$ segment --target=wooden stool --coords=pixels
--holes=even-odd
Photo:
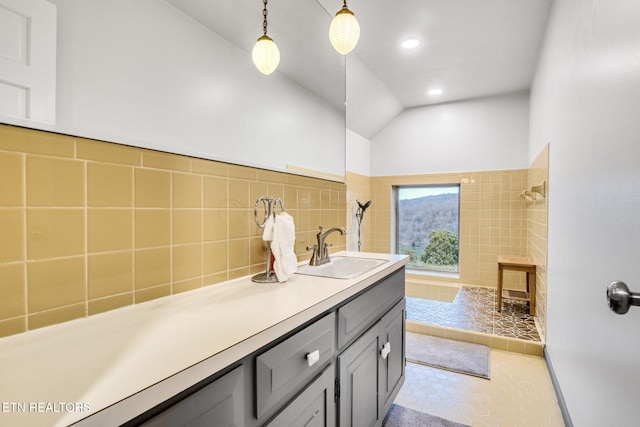
[[[536,265],[528,258],[509,256],[498,256],[498,277],[497,300],[497,311],[500,312],[502,308],[502,298],[529,302],[529,307],[530,315],[535,316],[536,276]],[[504,270],[510,270],[526,272],[526,291],[507,290],[503,288],[503,274]]]

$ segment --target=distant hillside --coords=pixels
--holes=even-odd
[[[400,230],[398,238],[401,246],[410,246],[420,249],[424,249],[429,242],[428,235],[431,230],[448,230],[458,235],[458,219],[459,203],[457,194],[442,194],[444,195],[428,196],[419,198],[400,201],[399,206]]]

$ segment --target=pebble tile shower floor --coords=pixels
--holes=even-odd
[[[527,303],[503,299],[503,308],[501,312],[496,312],[496,289],[473,286],[461,286],[459,291],[453,302],[447,302],[411,297],[407,297],[407,319],[423,323],[526,340],[541,342],[534,320],[534,316],[529,315]]]

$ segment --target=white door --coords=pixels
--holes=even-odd
[[[56,7],[45,0],[0,0],[0,115],[13,118],[24,119],[47,123],[55,123],[56,48]]]
[[[531,96],[531,134],[532,152],[546,143],[550,143],[549,164],[548,294],[547,349],[573,425],[581,427],[602,426],[619,427],[640,425],[640,307],[632,307],[626,315],[614,314],[607,305],[606,286],[613,280],[624,280],[632,291],[640,292],[640,3],[636,0],[609,0],[603,1],[562,0],[554,2]]]

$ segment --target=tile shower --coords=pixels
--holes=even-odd
[[[514,301],[504,300],[502,312],[496,312],[496,290],[492,288],[473,286],[438,285],[428,284],[422,291],[422,295],[408,291],[407,304],[407,319],[417,322],[470,331],[532,341],[541,341],[533,316],[529,315],[526,303]],[[417,288],[409,282],[408,289]]]
[[[460,184],[460,273],[454,276],[441,276],[407,273],[408,295],[412,297],[409,283],[413,281],[430,281],[454,287],[461,287],[457,299],[448,302],[436,299],[408,300],[408,330],[473,342],[489,344],[493,347],[522,353],[541,355],[545,339],[547,282],[547,224],[548,198],[525,200],[520,195],[523,191],[544,181],[548,184],[549,146],[545,146],[526,169],[371,177],[366,186],[362,186],[362,180],[347,176],[347,186],[350,190],[354,188],[373,202],[368,219],[371,232],[366,236],[367,250],[381,252],[392,250],[394,238],[392,195],[393,187],[403,185],[448,184]],[[497,283],[497,259],[499,255],[528,256],[536,263],[536,317],[529,316],[524,304],[508,301],[502,313],[495,312],[495,290]],[[505,272],[505,289],[525,290],[524,275],[518,272]]]

